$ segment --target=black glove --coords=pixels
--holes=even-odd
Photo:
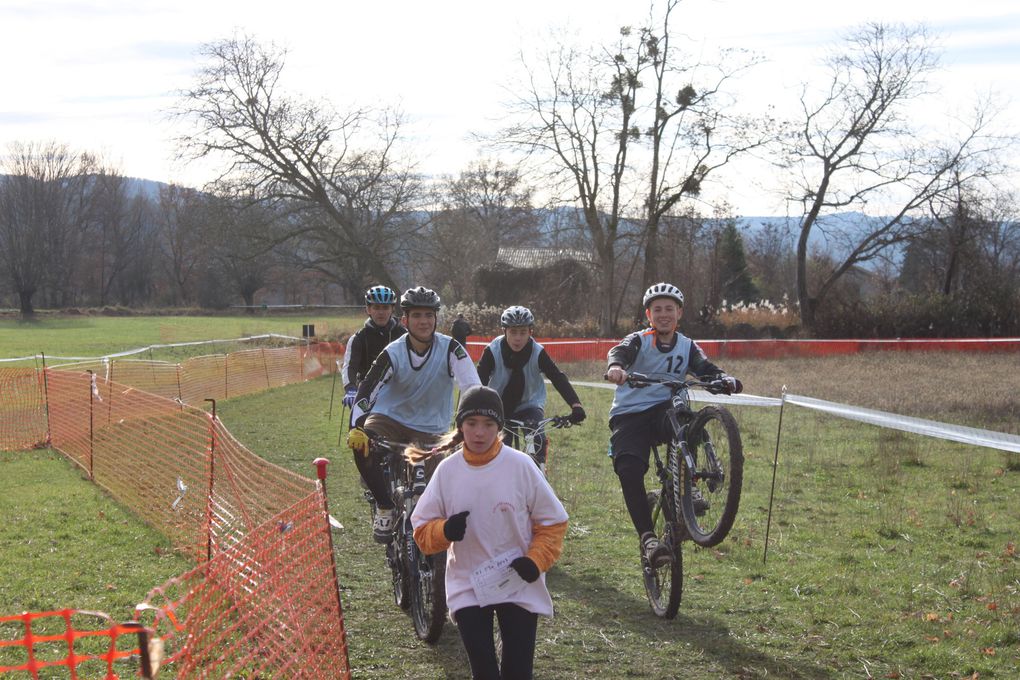
[[[579,406],[573,406],[570,414],[568,417],[569,421],[573,424],[578,424],[582,422],[586,419],[586,412],[582,406],[578,405]]]
[[[515,570],[522,579],[528,583],[534,583],[539,577],[540,573],[538,567],[534,561],[527,557],[523,556],[515,559],[510,563],[510,567]]]
[[[468,511],[463,511],[453,515],[446,520],[443,527],[443,533],[445,538],[450,541],[454,542],[462,540],[465,536]]]
[[[705,389],[712,394],[726,394],[728,395],[742,392],[743,387],[741,382],[737,379],[731,376],[724,374],[720,374],[714,378],[713,383]]]

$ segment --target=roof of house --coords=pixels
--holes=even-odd
[[[593,259],[591,253],[583,250],[560,248],[529,248],[499,247],[497,254],[496,261],[517,268],[539,268],[561,260],[574,260],[586,264],[593,264]]]

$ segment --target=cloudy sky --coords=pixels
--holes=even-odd
[[[173,129],[165,116],[177,90],[188,86],[198,65],[199,45],[243,32],[289,50],[284,77],[287,91],[329,100],[338,108],[382,103],[400,106],[411,120],[414,143],[427,173],[455,173],[479,153],[467,134],[495,129],[520,66],[519,56],[547,43],[554,28],[586,38],[610,40],[620,25],[640,23],[647,14],[645,3],[613,0],[518,0],[496,3],[482,0],[282,2],[219,0],[0,0],[0,59],[5,67],[0,102],[0,154],[11,141],[55,140],[102,153],[128,175],[198,185],[211,177],[210,169],[173,161]],[[937,77],[943,103],[965,105],[978,95],[994,91],[1012,104],[1008,115],[1020,124],[1020,5],[1014,0],[974,0],[950,3],[943,0],[864,0],[842,3],[820,3],[815,0],[685,0],[676,21],[691,42],[685,48],[705,55],[721,47],[742,47],[757,51],[768,61],[741,84],[749,98],[766,98],[781,111],[796,104],[800,83],[810,77],[814,63],[842,32],[865,21],[924,21],[942,37],[944,71]],[[781,211],[776,197],[732,174],[728,179],[737,208],[746,215]]]

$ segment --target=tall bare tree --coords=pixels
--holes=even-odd
[[[205,238],[204,221],[204,199],[201,193],[193,189],[171,184],[160,188],[155,214],[155,220],[159,235],[159,246],[161,259],[170,288],[168,297],[171,305],[192,304],[197,297],[196,281],[210,254]]]
[[[354,109],[338,113],[330,105],[286,95],[281,85],[286,52],[259,44],[251,37],[241,36],[204,45],[203,54],[207,61],[198,73],[194,87],[183,91],[175,115],[198,126],[196,132],[180,137],[181,154],[188,158],[225,158],[226,166],[218,180],[217,190],[242,198],[273,201],[295,213],[287,236],[302,238],[306,265],[355,290],[370,282],[394,285],[393,265],[403,237],[421,226],[407,214],[416,207],[421,186],[411,163],[397,154],[402,122],[399,114],[389,110]]]
[[[1004,140],[990,134],[990,110],[982,106],[956,138],[929,139],[910,121],[907,106],[920,101],[928,92],[927,77],[938,68],[939,58],[932,38],[923,26],[892,26],[872,22],[853,31],[827,62],[829,77],[816,101],[805,89],[801,97],[802,116],[797,137],[791,140],[790,152],[796,176],[794,194],[789,198],[802,208],[797,244],[797,293],[802,323],[810,329],[819,306],[843,275],[863,263],[881,256],[892,246],[913,237],[921,223],[918,212],[933,198],[990,171]],[[809,238],[820,231],[834,245],[832,265],[814,279],[809,274]],[[873,210],[878,206],[887,216],[849,223],[832,219],[838,212]]]
[[[515,103],[519,122],[503,132],[502,142],[524,149],[549,170],[549,185],[578,202],[601,271],[600,332],[611,333],[618,317],[617,248],[626,231],[620,227],[625,219],[638,226],[646,264],[643,276],[651,281],[659,275],[659,224],[686,198],[698,195],[709,175],[736,157],[766,142],[765,126],[728,112],[731,102],[724,99],[722,86],[737,72],[751,65],[754,60],[720,58],[719,62],[707,65],[695,62],[675,48],[671,20],[680,0],[668,0],[659,17],[653,5],[647,24],[639,28],[623,27],[615,44],[582,49],[559,46],[535,64],[524,63],[528,79],[526,94]]]
[[[42,290],[49,294],[51,303],[64,304],[72,298],[71,283],[78,268],[85,238],[90,208],[90,175],[95,167],[95,157],[71,149],[66,145],[51,141],[43,143],[11,144],[5,163],[6,176],[0,179],[0,263],[13,291],[18,295],[21,314],[27,317],[34,315],[33,297]]]

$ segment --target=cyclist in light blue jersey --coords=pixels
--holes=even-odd
[[[648,374],[667,373],[681,377],[691,374],[704,379],[723,380],[727,387],[727,393],[737,393],[743,390],[740,381],[727,375],[710,361],[694,341],[677,331],[677,327],[683,312],[684,296],[677,287],[667,283],[657,283],[645,292],[643,303],[650,328],[630,334],[607,354],[608,368],[605,378],[617,386],[610,411],[611,449],[615,471],[619,478],[626,506],[647,557],[653,565],[660,566],[672,559],[670,550],[655,537],[644,479],[648,469],[651,446],[665,441],[670,435],[668,424],[664,420],[664,413],[670,404],[670,391],[666,386],[632,387],[626,383],[629,372]]]
[[[377,510],[373,523],[373,534],[376,542],[387,543],[392,536],[394,509],[381,465],[380,454],[369,449],[369,434],[392,441],[410,443],[424,446],[436,443],[449,429],[454,407],[454,383],[462,390],[481,383],[476,370],[464,347],[449,336],[436,332],[437,316],[440,306],[440,297],[432,290],[420,286],[404,292],[400,301],[408,331],[406,335],[388,344],[379,355],[359,385],[352,410],[353,427],[348,436],[348,444],[354,453],[354,459],[365,483],[375,500]]]

